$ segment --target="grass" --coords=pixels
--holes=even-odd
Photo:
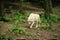
[[[12,20],[12,18],[8,16],[3,16],[5,17],[0,16],[0,21],[11,22]]]
[[[0,16],[0,22],[2,20],[2,16]]]
[[[21,23],[26,21],[25,14],[24,16],[21,12],[17,11],[14,15],[14,19],[13,19],[15,22],[16,23],[20,22]]]
[[[27,33],[26,28],[22,27],[15,27],[14,29],[10,30],[10,32],[16,35],[22,34],[29,35],[30,35],[30,32],[28,32]]]
[[[49,29],[53,30],[52,29],[51,25],[52,27],[52,23],[60,21],[60,16],[56,15],[58,14],[54,12],[54,14],[53,12],[50,16],[50,19],[47,18],[47,20],[43,14],[40,19],[41,21],[41,25],[40,29],[45,29],[45,30]],[[43,25],[43,26],[42,27],[42,25]]]
[[[10,32],[16,35],[22,34],[29,35],[27,36],[31,35],[31,33],[26,31],[26,28],[22,27],[18,27],[18,24],[22,22],[25,22],[24,19],[25,21],[25,18],[23,14],[18,11],[13,14],[14,18],[8,17],[10,16],[3,17],[3,19],[7,22],[14,21],[15,25],[14,23],[14,28],[11,30],[9,30]],[[8,40],[9,39],[10,40],[10,38],[5,38],[4,36],[4,40]],[[24,15],[27,16],[29,15]],[[1,16],[0,18],[1,20]],[[3,39],[2,38],[2,40],[3,40]],[[12,39],[11,38],[11,40],[12,40]]]
[[[12,18],[8,16],[7,16],[3,17],[3,18],[5,22],[9,22],[12,21]]]
[[[6,34],[0,34],[0,40],[15,40],[11,38],[6,36]]]
[[[20,23],[24,23],[25,22],[26,24],[27,20],[26,22],[28,15],[29,17],[29,12],[27,10],[24,14],[18,11],[14,12],[15,13],[11,12],[13,15],[12,14],[13,18],[12,18],[8,16],[4,17],[3,18],[6,22],[13,21],[14,21],[15,24],[13,25],[17,28],[15,28],[11,31],[17,35],[20,33],[24,33],[29,35],[29,33],[25,31],[26,29],[22,27],[20,28],[18,28],[18,24]],[[52,29],[51,24],[54,22],[60,21],[60,16],[56,15],[58,14],[54,12],[54,14],[53,12],[50,16],[50,19],[47,18],[47,20],[44,15],[45,14],[41,15],[40,19],[41,21],[41,25],[40,29],[46,29],[44,30]],[[0,21],[2,19],[2,17],[0,17]],[[10,8],[9,10],[11,11]]]
[[[8,22],[12,21],[12,18],[11,17],[7,15],[6,16],[2,15],[4,16],[0,16],[0,21],[3,21]],[[9,14],[13,13],[11,12],[12,8],[11,6],[10,6],[9,8],[5,8],[4,11]]]
[[[13,16],[13,18],[8,16],[3,17],[3,19],[7,22],[14,21],[15,25],[14,23],[14,28],[11,30],[9,31],[16,35],[21,34],[31,35],[30,34],[30,32],[28,32],[27,33],[26,28],[22,27],[18,27],[18,23],[19,24],[26,21],[25,15],[27,18],[29,14],[28,13],[29,12],[26,12],[27,14],[22,15],[24,14],[18,11],[14,13],[12,12],[11,16]],[[1,16],[0,18],[1,20]],[[10,11],[11,11],[11,10],[10,9]]]
[[[26,21],[25,15],[22,14],[24,13],[22,13],[18,11],[14,13],[12,11],[10,16],[7,15],[2,17],[1,15],[0,18],[0,22],[1,20],[7,22],[14,21],[16,23],[20,22],[21,23]],[[14,17],[11,17],[12,16]]]
[[[14,12],[12,9],[12,6],[8,6],[10,7],[4,9],[5,12],[6,10],[6,12],[11,14],[10,17],[7,15],[2,17],[0,17],[0,20],[4,19],[2,20],[8,22],[12,21],[16,21],[16,24],[18,20],[21,24],[21,22],[25,22],[25,18],[22,12],[18,11]],[[13,17],[12,19],[11,17],[12,15]]]
[[[14,18],[11,20],[13,20],[15,24],[14,23],[14,28],[11,30],[9,31],[16,35],[23,34],[30,35],[30,32],[26,32],[26,28],[22,27],[18,27],[18,23],[19,24],[23,22],[25,22],[26,18],[23,16],[27,16],[29,15],[24,15],[20,12],[18,11],[13,14]]]
[[[0,34],[0,40],[8,40],[8,38],[3,34],[4,35]]]

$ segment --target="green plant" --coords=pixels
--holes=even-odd
[[[49,30],[47,29],[52,29],[52,27],[47,23],[42,23],[40,27],[38,28],[40,29]]]
[[[8,40],[15,40],[15,39],[8,37]]]
[[[20,28],[16,27],[9,32],[11,32],[16,35],[23,34],[29,35],[31,33],[27,32],[26,33],[26,28],[22,27],[18,27]]]
[[[42,23],[47,23],[47,20],[43,17],[40,18],[40,19]]]
[[[31,33],[26,31],[26,28],[22,27],[16,27],[11,30],[9,30],[10,32],[16,35],[22,34],[29,35],[27,36],[31,35]]]
[[[0,16],[0,22],[2,20],[2,16]]]
[[[8,38],[3,34],[4,35],[0,34],[0,40],[8,40]]]
[[[24,15],[20,12],[18,10],[14,15],[14,20],[13,18],[15,25],[14,23],[15,28],[9,31],[16,35],[21,34],[19,33],[29,35],[31,33],[27,32],[26,33],[26,28],[22,27],[18,27],[18,24],[24,21],[25,19]]]
[[[20,34],[19,33],[19,29],[15,28],[16,29],[11,30],[12,33],[16,35]]]
[[[51,29],[49,30],[53,29],[49,26],[44,26],[46,27],[41,27],[40,29],[48,30]]]
[[[50,19],[47,19],[47,21],[49,24],[53,24],[51,23],[56,22],[60,21],[60,16],[59,16],[56,14],[51,14],[50,17]]]
[[[12,18],[8,16],[4,16],[6,17],[3,17],[4,21],[8,22],[13,20],[12,19]]]
[[[14,6],[10,6],[6,8],[5,7],[4,11],[9,14],[13,13],[12,12],[12,7]]]
[[[24,33],[28,36],[32,34],[29,32]]]
[[[51,14],[50,15],[50,19],[46,18],[48,19],[45,18],[44,14],[40,16],[42,17],[40,17],[41,23],[44,23],[45,26],[41,27],[41,29],[52,29],[51,26],[52,23],[55,22],[60,21],[60,16],[58,16],[55,12]],[[47,24],[47,25],[46,26],[46,24]],[[49,25],[49,26],[48,27],[48,25]]]
[[[12,21],[12,18],[8,16],[0,16],[0,21],[3,21],[8,22]]]
[[[14,39],[7,37],[6,34],[0,34],[0,40],[14,40]]]
[[[60,16],[59,16],[56,14],[51,14],[51,20],[55,22],[56,21],[60,21]]]
[[[25,16],[28,17],[29,16],[29,12],[27,11],[26,10]]]
[[[18,28],[20,29],[20,33],[25,33],[26,32],[26,28],[22,27]]]
[[[14,20],[17,25],[18,22],[22,23],[20,22],[23,22],[24,18],[25,19],[23,14],[21,12],[17,11],[14,15]]]

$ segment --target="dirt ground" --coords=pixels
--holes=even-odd
[[[16,40],[24,39],[25,40],[60,40],[60,26],[59,28],[60,22],[57,22],[52,24],[52,29],[53,27],[54,31],[48,30],[39,30],[35,28],[30,29],[28,24],[26,23],[19,24],[26,27],[28,32],[31,32],[31,35],[27,36],[29,35],[20,34],[17,36],[7,31],[13,27],[12,25],[14,25],[12,23],[8,23],[6,22],[0,21],[0,33],[6,33],[7,36],[15,39]],[[60,9],[56,8],[58,9],[54,9],[57,10],[58,14],[59,15],[60,15],[59,12],[60,14]]]

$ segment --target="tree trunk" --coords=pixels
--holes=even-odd
[[[47,18],[49,19],[50,18],[50,14],[53,12],[52,9],[52,4],[51,0],[45,0],[45,18],[49,17]]]
[[[3,14],[4,5],[4,1],[2,0],[0,3],[1,6],[0,7],[1,11],[0,9],[0,16],[3,16],[4,12]]]

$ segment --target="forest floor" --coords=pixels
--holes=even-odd
[[[54,31],[48,30],[39,30],[35,28],[30,29],[28,24],[26,23],[19,24],[26,27],[28,32],[31,32],[31,35],[27,36],[29,35],[20,34],[17,36],[7,31],[13,27],[13,24],[12,23],[8,23],[6,22],[0,21],[0,33],[6,33],[7,36],[13,38],[17,40],[21,39],[30,40],[60,40],[60,26],[59,28],[60,22],[57,22],[52,24],[52,29],[53,27]],[[60,8],[56,7],[57,8],[54,8],[58,14],[59,16],[60,14]]]

